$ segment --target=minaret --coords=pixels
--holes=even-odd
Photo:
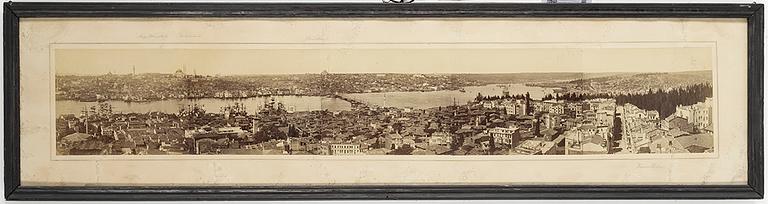
[[[387,105],[387,95],[385,92],[384,95],[383,107],[386,107]]]
[[[256,120],[252,119],[252,127],[251,129],[252,133],[256,133],[257,131]]]
[[[88,105],[84,106],[84,108],[82,112],[84,113],[85,121],[84,119],[85,127],[85,134],[88,134],[88,128],[89,130],[88,125],[89,127],[88,121],[88,117],[89,115],[88,110],[88,106],[86,106]]]
[[[136,75],[135,64],[132,68],[132,75],[136,76],[134,75]]]

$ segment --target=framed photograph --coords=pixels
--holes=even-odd
[[[752,199],[763,198],[763,4],[291,4],[195,3],[26,3],[4,3],[5,198],[11,200],[269,200],[356,199]]]

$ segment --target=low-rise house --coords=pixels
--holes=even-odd
[[[689,153],[677,140],[670,136],[666,135],[664,136],[660,136],[653,139],[649,145],[649,149],[651,153],[657,153],[655,154],[664,153]]]
[[[685,119],[680,117],[672,117],[671,119],[667,120],[667,125],[669,129],[675,129],[686,132],[690,133],[694,133],[696,128]]]
[[[449,133],[445,132],[436,132],[431,135],[429,139],[428,144],[431,146],[435,145],[436,146],[443,146],[450,147],[453,141],[453,135]]]

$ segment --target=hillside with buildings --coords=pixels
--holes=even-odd
[[[140,74],[93,76],[56,76],[57,99],[94,100],[99,102],[76,103],[82,110],[76,113],[58,114],[56,118],[56,150],[59,155],[93,155],[243,154],[256,155],[545,155],[703,153],[715,152],[712,85],[710,72],[581,74],[576,73],[504,74],[332,74],[328,73],[292,75],[214,76],[187,75],[179,71],[174,74]],[[513,83],[526,81],[549,81],[539,84],[561,87],[567,92],[550,94],[543,98],[532,98],[531,92],[500,91],[491,95],[478,93],[474,100],[453,103],[423,108],[388,106],[362,102],[336,93],[381,92],[408,92],[412,94],[449,92],[472,94],[461,87],[502,81]],[[113,105],[129,101],[134,106],[168,98],[197,98],[202,97],[224,98],[221,109],[206,109],[203,100],[172,101],[171,106],[179,106],[179,110],[159,111],[156,106],[130,112]],[[308,100],[310,95],[327,95],[320,101],[344,100],[351,104],[351,108],[334,110],[322,105],[316,110],[297,111],[295,106],[283,103],[278,95],[300,95],[294,100]],[[247,101],[230,99],[263,95],[264,101]],[[259,103],[255,110],[246,107]]]
[[[564,72],[560,73],[500,73],[478,74],[455,74],[456,77],[466,81],[476,81],[485,84],[507,84],[541,82],[541,83],[548,82],[553,82],[578,79],[590,77],[596,77],[605,76],[605,74],[594,74],[575,72]]]
[[[614,73],[608,76],[588,75],[584,75],[584,78],[567,81],[553,82],[531,83],[532,85],[548,87],[555,87],[562,88],[561,92],[584,93],[618,94],[637,93],[644,93],[650,90],[666,90],[698,84],[712,84],[712,71],[708,70],[706,71],[671,72],[659,73]]]

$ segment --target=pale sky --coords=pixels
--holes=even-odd
[[[334,73],[510,73],[533,72],[670,72],[700,70],[711,70],[713,65],[712,48],[693,47],[689,48],[523,48],[415,49],[59,49],[55,50],[55,68],[57,74],[98,75],[110,72],[118,74],[131,73],[133,66],[137,73],[171,73],[186,66],[186,73],[195,73],[205,75],[278,74],[319,73],[325,70]]]

